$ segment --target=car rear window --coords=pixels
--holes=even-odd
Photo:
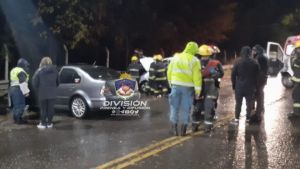
[[[112,79],[118,79],[120,77],[120,73],[119,73],[116,71],[108,68],[102,67],[82,67],[83,70],[89,74],[92,78],[97,79],[103,79],[107,80]]]

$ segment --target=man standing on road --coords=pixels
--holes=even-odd
[[[174,56],[170,63],[168,67],[167,75],[169,83],[171,86],[171,93],[169,97],[170,107],[171,112],[170,113],[170,120],[172,124],[172,135],[178,135],[177,127],[178,119],[178,115],[179,111],[182,111],[182,116],[183,118],[181,127],[181,131],[180,135],[185,137],[188,123],[189,123],[189,118],[192,105],[194,97],[198,99],[201,91],[201,83],[202,85],[201,79],[202,79],[200,71],[201,69],[201,64],[199,60],[195,56],[198,52],[198,47],[197,43],[193,42],[189,42],[186,46],[183,52]]]
[[[207,45],[201,45],[199,49],[199,53],[201,57],[202,68],[202,72],[204,84],[203,90],[204,102],[204,106],[205,118],[204,123],[206,127],[206,131],[210,130],[213,124],[213,120],[215,115],[215,111],[218,95],[218,86],[216,86],[216,81],[218,81],[218,78],[222,78],[224,74],[224,72],[221,64],[218,60],[210,58],[213,54],[213,51],[211,47]]]
[[[28,84],[29,76],[28,71],[29,73],[29,65],[28,61],[22,58],[20,58],[17,63],[17,66],[10,71],[10,86],[9,93],[12,100],[13,110],[12,109],[14,122],[17,124],[22,124],[27,122],[22,119],[22,118],[25,108],[25,98],[24,87],[28,89]]]
[[[292,79],[294,83],[293,94],[292,92],[293,104],[293,112],[289,113],[288,116],[289,118],[297,116],[300,117],[300,41],[296,43],[295,42],[293,54],[291,60],[291,66],[294,73]]]
[[[251,49],[249,46],[245,46],[241,48],[240,56],[241,58],[235,63],[232,72],[231,76],[232,86],[233,90],[235,90],[235,98],[236,102],[235,109],[235,119],[234,121],[237,125],[239,121],[243,98],[245,97],[246,101],[247,108],[246,111],[247,115],[246,116],[246,122],[250,122],[251,112],[253,107],[254,95],[257,84],[259,70],[259,66],[257,62],[253,59],[251,57]]]
[[[139,83],[139,80],[142,73],[144,69],[140,62],[139,63],[139,59],[138,57],[134,55],[134,56],[131,57],[131,62],[128,66],[128,69],[127,70],[132,77],[133,78]]]
[[[267,57],[264,56],[264,49],[259,45],[255,45],[252,49],[252,54],[254,59],[256,59],[258,63],[260,68],[258,76],[258,82],[255,95],[256,106],[255,115],[250,119],[253,120],[255,122],[260,122],[263,117],[263,114],[265,110],[264,107],[264,88],[267,83],[268,73],[268,61]]]

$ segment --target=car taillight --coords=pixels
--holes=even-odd
[[[79,78],[75,78],[74,81],[76,84],[80,83],[81,79]]]
[[[103,86],[100,91],[100,94],[103,95],[111,95],[112,93],[110,88],[105,86]]]

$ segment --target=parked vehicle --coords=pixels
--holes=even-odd
[[[98,110],[103,106],[105,101],[114,101],[123,100],[120,96],[116,94],[115,81],[120,79],[120,73],[114,70],[101,66],[85,65],[62,66],[59,72],[60,85],[58,87],[57,97],[55,107],[59,109],[63,109],[70,110],[75,118],[82,118],[86,116],[89,111],[93,111]],[[137,85],[135,85],[134,94],[129,100],[136,100],[140,98]]]
[[[140,59],[140,63],[141,63],[145,70],[145,73],[141,75],[138,84],[139,82],[139,87],[141,92],[143,93],[147,93],[148,92],[148,88],[147,87],[149,84],[149,71],[151,63],[155,61],[154,60],[152,57],[144,57]]]
[[[294,49],[294,47],[293,47],[296,42],[300,41],[300,35],[296,35],[298,36],[291,36],[286,39],[284,46],[284,48],[282,48],[280,44],[275,42],[269,42],[268,41],[266,54],[270,62],[279,63],[277,64],[269,64],[271,70],[275,71],[271,73],[276,76],[277,76],[277,74],[281,73],[281,81],[284,87],[288,88],[292,88],[293,87],[293,83],[290,77],[294,74],[291,68],[291,58],[293,57],[292,53]]]

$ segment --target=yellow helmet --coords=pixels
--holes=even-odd
[[[295,49],[300,47],[300,41],[297,41],[294,45],[294,47]]]
[[[131,57],[131,61],[137,61],[138,59],[138,57],[134,55],[134,56]]]
[[[156,55],[154,55],[153,58],[155,60],[162,61],[163,58],[162,55],[158,54]]]
[[[199,48],[199,54],[202,56],[206,56],[207,57],[212,55],[213,53],[212,48],[210,46],[203,44],[205,45],[201,45]]]

